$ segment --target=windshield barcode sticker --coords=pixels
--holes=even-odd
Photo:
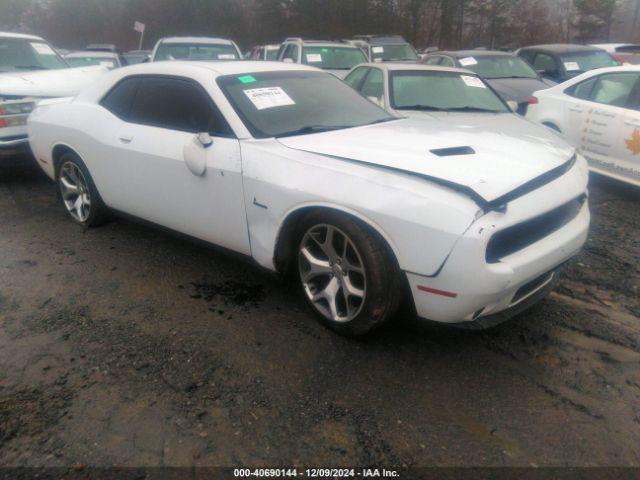
[[[321,54],[306,54],[306,56],[307,62],[312,63],[318,63],[322,62],[322,58]]]
[[[52,48],[48,45],[44,43],[31,43],[32,48],[39,54],[44,55],[56,55],[56,54]]]
[[[376,47],[372,47],[372,52],[375,53],[383,53],[384,51],[384,47],[380,46],[374,46]]]
[[[564,66],[567,71],[576,71],[580,70],[580,67],[578,63],[576,62],[564,62]]]
[[[467,86],[471,87],[482,88],[486,88],[486,87],[480,78],[471,76],[463,75],[461,75],[461,78]]]
[[[465,66],[477,65],[478,62],[477,61],[474,57],[467,57],[459,60],[460,65]]]
[[[235,55],[231,54],[218,54],[217,57],[218,59],[223,60],[233,60],[236,58]]]
[[[257,110],[262,110],[282,106],[295,105],[295,102],[279,87],[269,87],[265,88],[261,88],[244,90],[244,92],[252,103],[253,103]]]

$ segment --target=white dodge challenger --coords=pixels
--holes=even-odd
[[[305,299],[326,324],[343,335],[363,334],[391,319],[403,299],[411,299],[418,316],[436,321],[488,327],[520,311],[547,293],[559,267],[580,250],[586,239],[589,221],[586,190],[588,173],[585,160],[554,133],[541,128],[539,134],[513,135],[481,127],[418,119],[396,119],[333,76],[308,66],[262,62],[162,62],[132,66],[110,72],[74,98],[42,101],[29,118],[29,141],[41,167],[58,185],[62,200],[72,219],[85,226],[98,225],[110,211],[122,212],[251,257],[260,265],[280,273],[293,272]]]

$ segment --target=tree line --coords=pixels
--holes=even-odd
[[[632,41],[636,39],[640,0],[1,0],[0,5],[0,30],[19,31],[41,35],[57,46],[63,48],[80,48],[89,43],[114,43],[124,50],[137,48],[138,34],[133,31],[133,21],[146,23],[145,47],[150,49],[159,37],[171,35],[206,35],[232,38],[246,49],[255,44],[280,42],[288,36],[324,39],[349,38],[356,34],[383,33],[403,35],[419,48],[434,46],[442,48],[497,48],[556,42]]]

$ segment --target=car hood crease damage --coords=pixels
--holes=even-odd
[[[568,171],[574,162],[574,151],[552,133],[541,131],[539,135],[508,136],[476,126],[468,125],[446,125],[435,120],[431,126],[426,122],[407,119],[383,124],[277,139],[281,144],[289,148],[339,159],[364,163],[414,174],[467,194],[483,208],[494,208],[549,182]],[[432,150],[465,148],[465,153],[460,155],[437,156]]]

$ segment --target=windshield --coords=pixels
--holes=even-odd
[[[221,60],[235,60],[239,59],[236,49],[233,45],[219,44],[203,44],[181,43],[162,43],[157,50],[154,61],[175,60],[189,60],[198,61]]]
[[[68,68],[66,62],[46,43],[42,41],[8,38],[0,38],[0,71],[6,72],[26,70],[36,70]]]
[[[573,52],[560,55],[560,58],[569,76],[576,76],[583,72],[595,69],[614,66],[618,66],[620,64],[605,51],[598,50],[594,51]]]
[[[411,45],[407,44],[395,45],[379,45],[371,46],[371,54],[373,61],[415,61],[419,59],[415,51]]]
[[[359,64],[368,62],[363,52],[358,47],[334,46],[327,46],[325,47],[304,47],[302,51],[302,63],[319,68],[333,70],[349,70]]]
[[[266,60],[271,61],[276,61],[277,59],[278,51],[279,49],[275,48],[277,49],[267,49],[266,54]]]
[[[86,57],[67,57],[65,58],[68,64],[73,67],[82,67],[99,65],[108,67],[109,68],[114,68],[118,66],[115,60],[111,58],[105,57],[92,57],[88,56]]]
[[[459,59],[458,61],[463,68],[470,70],[482,77],[491,79],[508,78],[525,78],[538,79],[538,74],[534,69],[522,59],[516,56],[509,56],[505,55],[497,56],[480,55],[475,57],[472,56]]]
[[[332,75],[323,72],[303,71],[275,71],[236,75],[221,76],[217,81],[223,92],[254,137],[263,138],[296,135],[361,126],[396,119],[382,109],[367,100],[350,87]]]
[[[494,92],[478,77],[453,72],[431,71],[417,71],[395,71],[390,73],[390,98],[392,107],[398,110],[418,110],[471,111],[508,112],[509,110]]]

